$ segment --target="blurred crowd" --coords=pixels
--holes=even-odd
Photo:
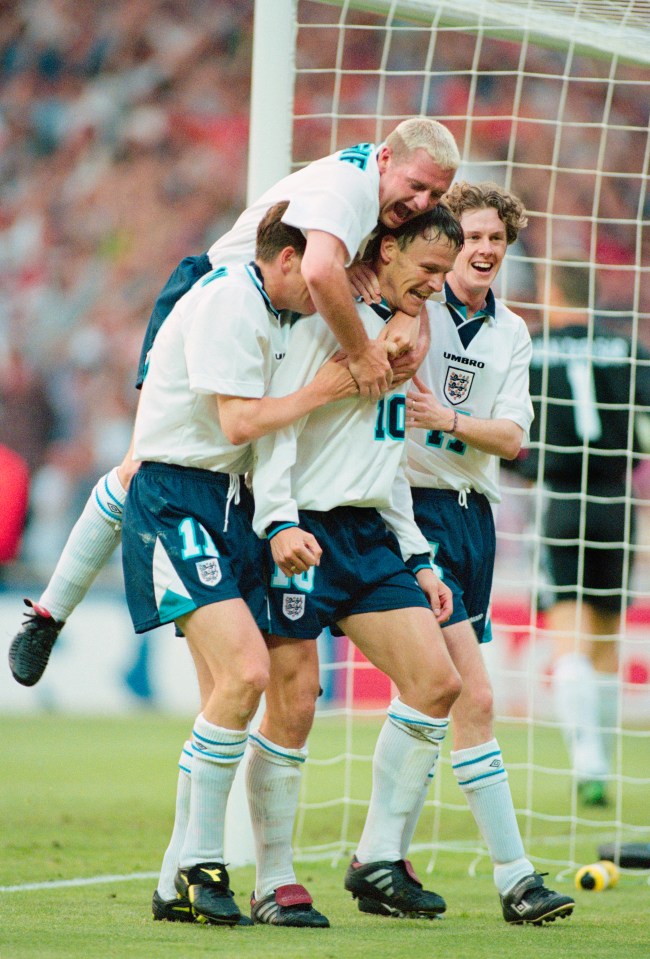
[[[137,395],[133,383],[144,329],[157,292],[182,255],[203,252],[211,239],[225,231],[241,209],[245,191],[252,20],[252,2],[141,0],[7,0],[0,9],[0,442],[20,451],[28,461],[32,475],[31,510],[24,551],[29,562],[47,574],[73,519],[99,474],[120,461],[128,445]]]
[[[143,332],[157,292],[181,256],[203,251],[239,214],[245,202],[253,0],[0,0],[0,443],[18,450],[27,459],[32,477],[30,517],[21,556],[38,577],[46,578],[70,527],[98,476],[120,461],[128,445],[137,396],[133,383]],[[556,122],[565,54],[529,46],[523,84],[516,79],[522,48],[502,41],[483,42],[478,64],[476,38],[458,33],[438,39],[433,63],[445,75],[424,83],[419,73],[428,51],[428,31],[415,41],[395,34],[386,68],[413,69],[413,75],[378,80],[386,32],[358,29],[347,38],[343,65],[356,71],[342,79],[336,121],[332,117],[334,75],[311,71],[335,62],[339,30],[320,26],[338,18],[317,3],[302,2],[296,106],[295,154],[298,161],[311,160],[341,145],[377,138],[376,112],[396,118],[426,111],[448,122],[468,159],[467,177],[503,180],[523,198],[531,214],[516,261],[535,262],[559,246],[598,263],[598,312],[630,332],[630,316],[641,314],[641,337],[650,341],[650,292],[646,274],[633,270],[648,247],[648,228],[638,229],[639,213],[650,220],[639,174],[647,146],[648,97],[640,95],[641,70],[628,66],[604,117],[605,87],[596,81],[573,85],[562,101],[561,139]],[[530,270],[523,270],[513,297],[523,313],[534,298]],[[605,149],[607,176],[591,175]],[[589,81],[590,60],[576,68]]]

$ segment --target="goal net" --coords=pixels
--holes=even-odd
[[[496,292],[535,329],[543,330],[548,317],[534,278],[567,252],[590,272],[590,313],[637,343],[650,342],[650,199],[648,192],[650,73],[650,3],[624,0],[484,0],[256,0],[249,193],[256,194],[285,173],[330,152],[362,141],[379,142],[403,118],[423,113],[439,119],[454,133],[462,153],[461,177],[470,181],[495,180],[522,197],[530,222],[506,257]],[[630,442],[619,452],[628,459],[625,591],[631,607],[618,628],[620,650],[615,713],[608,740],[613,744],[607,807],[582,807],[552,702],[550,688],[551,640],[544,616],[544,547],[541,488],[502,470],[504,500],[498,513],[498,548],[492,614],[494,640],[484,651],[495,689],[498,730],[527,852],[538,865],[558,873],[596,858],[596,845],[606,841],[650,841],[645,798],[650,787],[650,465],[647,454],[632,452],[633,416],[641,433],[643,411],[624,404]],[[368,799],[372,748],[391,692],[387,680],[370,667],[346,640],[324,635],[320,641],[323,695],[311,741],[296,838],[296,855],[304,859],[347,856],[359,837]],[[429,866],[448,854],[465,855],[469,870],[490,870],[489,858],[449,767],[447,745],[415,838],[415,848],[429,851]],[[636,550],[630,548],[633,511],[637,517]],[[541,433],[540,460],[549,445]]]

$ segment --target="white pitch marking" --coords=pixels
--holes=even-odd
[[[0,893],[7,892],[27,891],[71,887],[76,887],[96,884],[120,882],[134,880],[158,878],[159,872],[146,872],[123,875],[110,875],[64,880],[38,882],[7,886],[0,886]]]

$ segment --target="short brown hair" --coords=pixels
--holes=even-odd
[[[271,206],[260,222],[257,229],[255,258],[261,261],[269,263],[286,247],[293,247],[299,256],[303,256],[306,246],[306,239],[302,231],[283,222],[282,217],[290,204],[286,201]]]
[[[476,184],[472,184],[462,181],[453,184],[441,200],[459,220],[463,213],[473,210],[495,208],[506,229],[506,237],[508,245],[512,244],[517,238],[519,231],[527,225],[527,218],[524,206],[520,199],[497,184],[489,181]]]

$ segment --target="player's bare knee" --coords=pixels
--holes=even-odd
[[[493,692],[490,686],[482,686],[470,691],[472,701],[473,711],[478,719],[488,723],[492,723],[494,712],[494,701]]]
[[[448,713],[460,695],[462,690],[462,681],[460,675],[452,665],[442,676],[436,676],[435,683],[431,690],[433,700],[436,709]]]
[[[414,685],[406,684],[400,687],[400,697],[405,701],[417,706],[419,710],[428,715],[435,716],[448,715],[461,692],[462,686],[461,677],[452,666],[441,675],[418,677]]]
[[[455,669],[449,671],[443,681],[437,683],[439,691],[438,696],[438,701],[443,706],[448,713],[462,692],[462,679]]]
[[[269,682],[269,670],[267,665],[263,662],[253,662],[245,666],[236,678],[237,691],[237,695],[241,697],[242,702],[255,702],[254,711],[261,696],[264,692]]]

